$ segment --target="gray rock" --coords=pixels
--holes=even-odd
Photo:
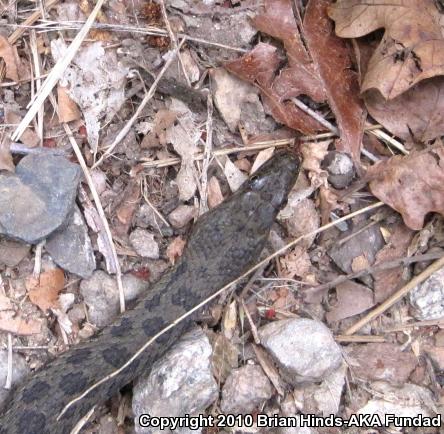
[[[70,162],[65,158],[60,156],[36,154],[30,154],[22,159],[16,168],[16,174],[0,174],[0,233],[33,244],[45,238],[63,225],[72,212],[81,172],[79,166]]]
[[[295,385],[307,382],[321,381],[333,371],[339,367],[342,361],[341,349],[336,343],[329,329],[320,322],[309,319],[289,319],[270,323],[259,329],[259,335],[262,344],[268,351],[279,366],[285,379],[292,384]]]
[[[211,371],[211,346],[207,337],[199,327],[186,334],[160,359],[154,364],[152,370],[146,378],[140,378],[134,387],[132,408],[135,416],[136,433],[167,433],[172,431],[168,430],[161,431],[151,428],[143,428],[138,425],[138,415],[143,413],[155,416],[166,416],[171,417],[189,414],[194,415],[202,412],[218,398],[218,387]],[[192,431],[197,433],[201,431]]]
[[[21,379],[25,377],[29,372],[29,368],[24,358],[20,355],[16,353],[12,353],[12,385],[19,383]],[[9,394],[9,390],[5,389],[4,388],[6,382],[8,365],[8,352],[5,350],[0,350],[0,409],[1,409],[7,398]]]
[[[102,270],[96,270],[90,278],[82,280],[80,284],[80,291],[88,307],[89,317],[90,321],[99,327],[103,327],[111,323],[119,313],[119,293],[115,277],[111,276]],[[125,301],[133,300],[143,289],[148,287],[148,283],[132,275],[126,275],[122,277],[122,282],[125,294]],[[139,280],[137,289],[135,289],[135,279]]]
[[[430,320],[444,317],[444,268],[441,268],[422,283],[413,289],[410,294],[410,301],[413,307],[413,313],[415,317],[420,320]]]
[[[135,250],[137,254],[143,257],[151,259],[159,259],[159,248],[158,244],[155,240],[153,234],[143,229],[137,228],[130,234],[129,239],[132,246]]]
[[[169,214],[168,218],[170,222],[173,227],[178,229],[183,227],[191,221],[195,217],[196,213],[194,206],[186,205],[180,205]]]
[[[271,397],[273,392],[272,385],[260,366],[248,364],[240,368],[233,370],[228,377],[222,390],[221,410],[225,413],[230,414],[245,414],[250,413],[256,408]]]
[[[341,239],[350,237],[346,242],[334,244],[328,253],[338,267],[346,273],[351,273],[353,260],[360,256],[364,256],[368,261],[371,266],[375,262],[376,254],[385,244],[385,243],[380,230],[380,225],[376,224],[369,227],[361,232],[359,232],[360,228],[369,223],[366,221],[350,230],[343,233],[338,241],[341,241]],[[353,237],[349,236],[356,233]]]
[[[348,186],[351,182],[354,176],[355,172],[353,162],[348,154],[334,151],[328,153],[322,164],[323,168],[327,168],[329,175],[328,180],[334,187],[338,189],[342,189]]]
[[[95,269],[96,265],[94,254],[87,228],[79,208],[75,206],[74,211],[68,221],[67,226],[53,233],[46,241],[45,247],[55,262],[64,269],[85,278],[90,277]]]

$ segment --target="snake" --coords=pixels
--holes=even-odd
[[[102,403],[113,396],[123,387],[142,374],[148,374],[153,363],[158,359],[187,331],[193,326],[195,319],[192,315],[183,316],[220,289],[241,276],[257,262],[268,238],[270,230],[278,213],[286,204],[288,195],[297,178],[300,166],[300,159],[290,149],[277,152],[267,161],[227,199],[198,218],[191,231],[183,253],[172,268],[161,276],[138,302],[134,308],[123,313],[112,323],[96,334],[91,340],[80,343],[63,353],[37,371],[11,391],[1,418],[0,434],[68,434],[76,425],[94,406]],[[151,344],[143,351],[139,351],[148,340]]]

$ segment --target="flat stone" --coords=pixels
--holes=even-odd
[[[47,237],[65,223],[72,211],[81,174],[80,167],[61,156],[34,154],[30,154],[22,159],[16,168],[16,174],[0,174],[0,233],[29,243],[34,244]]]
[[[259,329],[259,336],[262,344],[278,364],[285,379],[292,385],[324,380],[330,373],[339,368],[342,361],[342,353],[340,348],[336,343],[330,330],[320,322],[309,319],[298,318],[272,322]]]
[[[260,366],[248,364],[237,369],[233,370],[227,379],[222,390],[221,410],[227,414],[246,414],[252,412],[271,397],[273,392],[272,385]]]
[[[199,327],[185,334],[161,359],[154,364],[151,371],[147,377],[139,379],[134,387],[132,407],[135,418],[135,433],[149,433],[154,434],[172,432],[168,429],[162,431],[157,428],[142,428],[138,422],[138,414],[148,414],[155,416],[173,417],[200,414],[218,398],[218,386],[212,374],[211,363],[212,348],[207,337]],[[174,431],[183,434],[190,431],[181,429]],[[201,430],[191,431],[198,434]]]
[[[151,259],[159,259],[159,246],[157,242],[154,238],[153,234],[143,229],[137,228],[129,235],[129,240],[132,246],[136,252],[139,256]]]
[[[45,247],[55,262],[65,270],[78,275],[84,278],[90,277],[95,269],[96,265],[94,254],[87,228],[79,208],[75,206],[73,214],[69,218],[67,226],[60,229],[51,235],[46,242]]]

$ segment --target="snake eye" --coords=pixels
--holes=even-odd
[[[257,175],[253,175],[250,179],[250,185],[253,190],[258,190],[262,189],[265,182],[264,177],[262,176]]]

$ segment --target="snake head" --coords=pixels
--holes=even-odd
[[[300,166],[300,160],[293,154],[288,151],[280,151],[262,165],[250,178],[247,182],[247,189],[259,196],[261,200],[271,205],[277,212],[286,205],[288,194],[295,182],[299,172]]]

